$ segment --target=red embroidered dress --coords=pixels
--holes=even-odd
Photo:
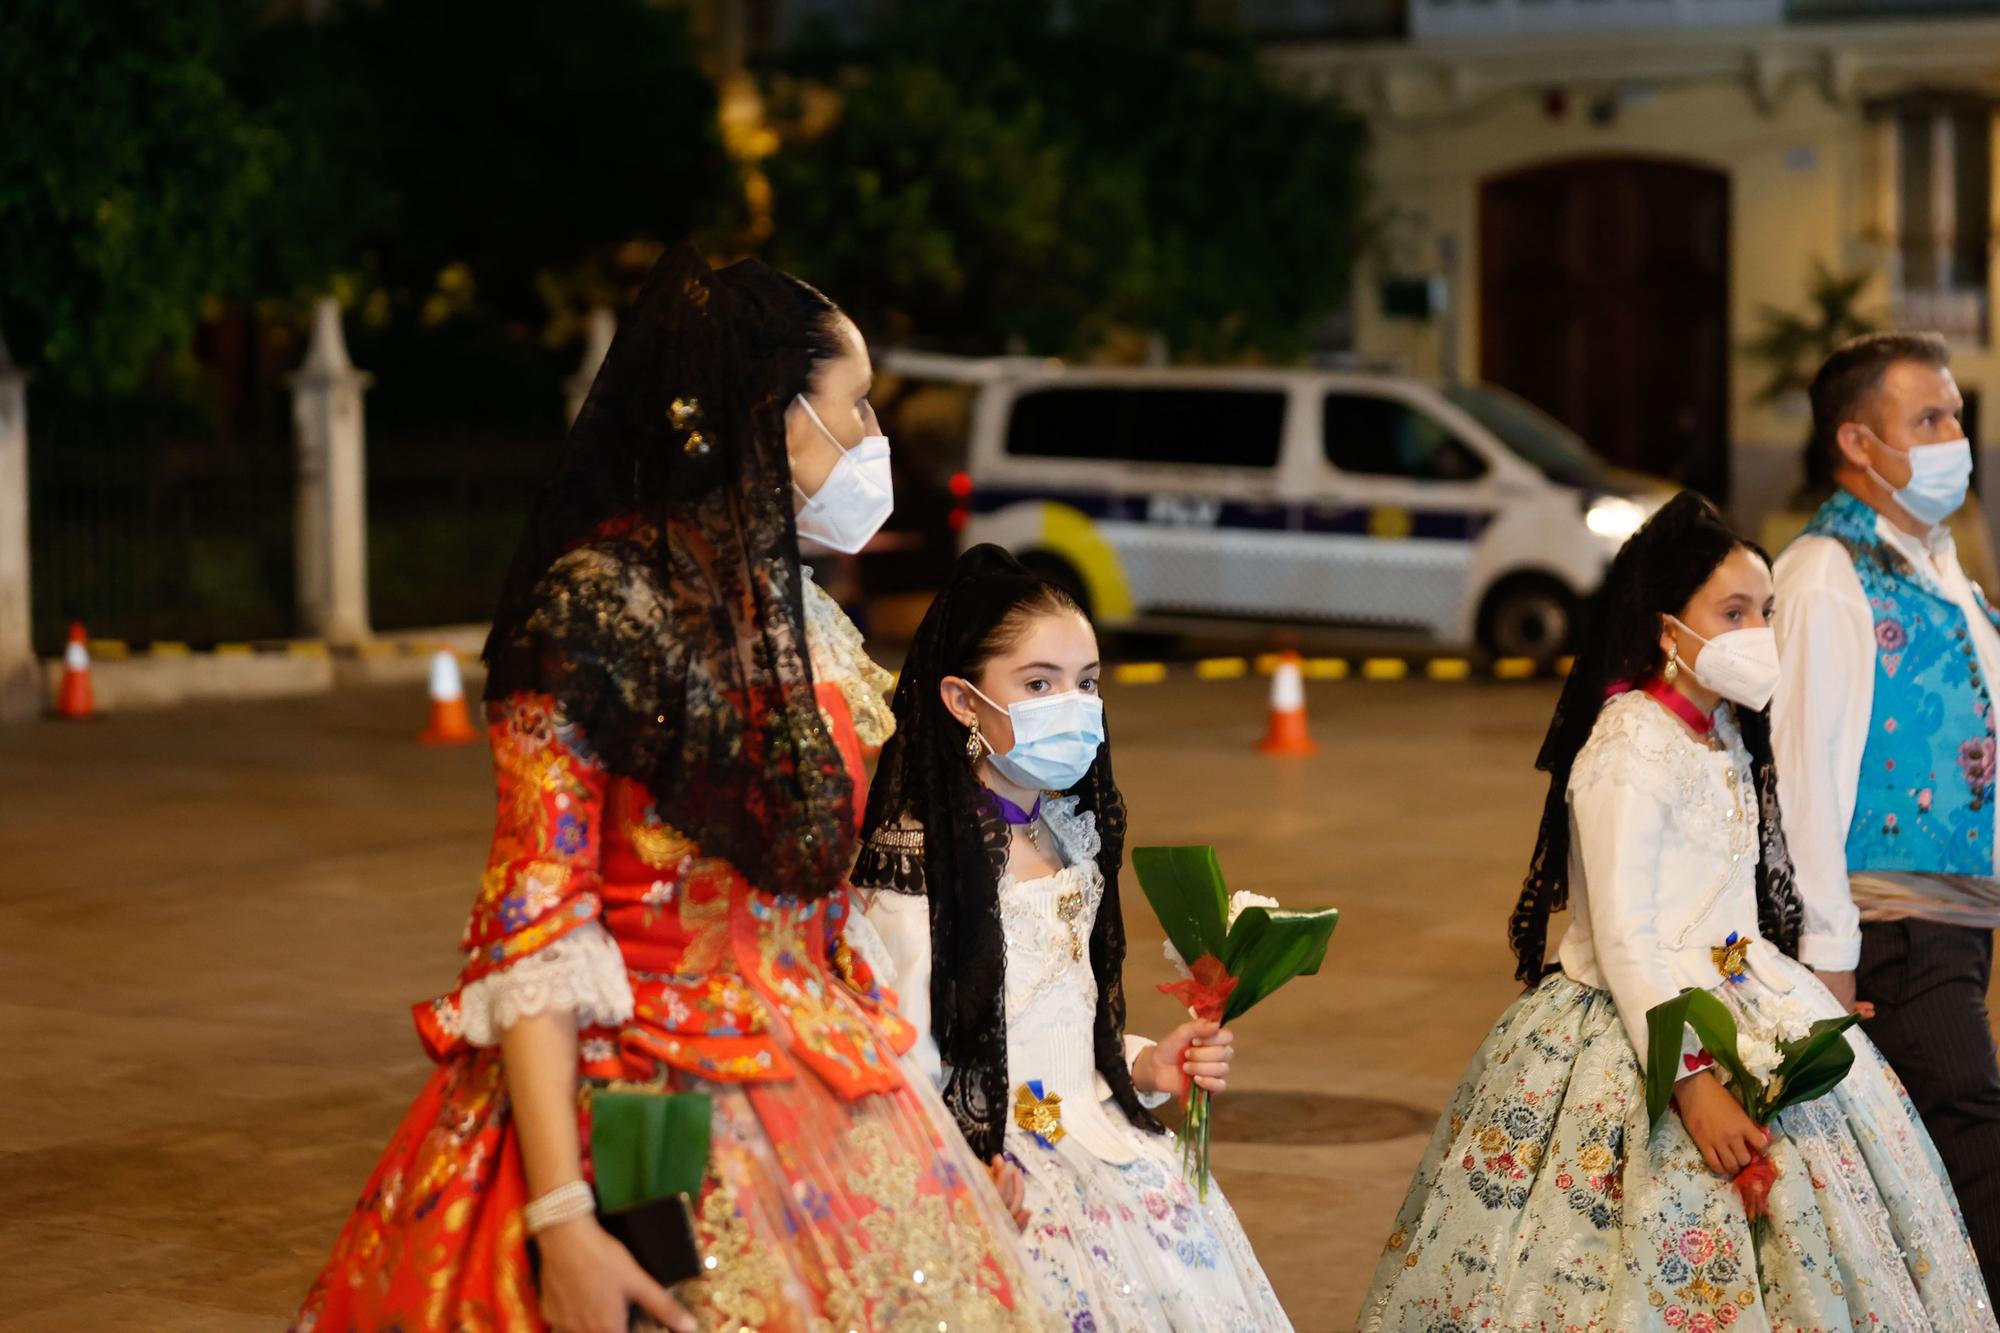
[[[487,709],[499,798],[493,849],[464,940],[467,960],[456,991],[416,1008],[419,1035],[438,1066],[379,1162],[294,1326],[314,1332],[542,1330],[522,1219],[527,1189],[503,1083],[497,1040],[513,1020],[554,1008],[578,1013],[586,1123],[589,1087],[613,1081],[705,1090],[716,1098],[710,1173],[697,1213],[711,1275],[680,1290],[710,1330],[1006,1329],[1044,1326],[1017,1261],[1012,1228],[934,1095],[905,1081],[898,1059],[914,1035],[845,938],[852,912],[845,892],[813,901],[762,892],[659,820],[643,787],[607,774],[548,697],[517,694]],[[891,724],[881,696],[888,677],[862,654],[858,635],[823,592],[807,585],[808,627],[820,705],[852,773],[859,774],[863,742],[879,745]]]

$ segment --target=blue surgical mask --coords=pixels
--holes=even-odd
[[[1075,691],[1033,697],[1005,706],[1013,732],[1013,745],[1003,754],[986,745],[991,764],[1003,778],[1024,788],[1062,792],[1078,784],[1088,773],[1105,738],[1102,700],[1096,696]],[[1003,708],[966,681],[968,687],[993,708]]]
[[[1952,441],[1914,446],[1905,451],[1913,470],[1909,484],[1899,489],[1892,488],[1895,500],[1909,515],[1920,523],[1937,524],[1950,517],[1965,501],[1973,468],[1973,460],[1969,440],[1963,438]],[[1871,467],[1870,472],[1887,487],[1887,482]]]

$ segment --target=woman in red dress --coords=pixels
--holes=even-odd
[[[927,1088],[900,1069],[912,1033],[846,941],[863,747],[887,738],[886,677],[798,560],[798,532],[857,547],[887,514],[886,450],[866,401],[872,371],[855,326],[810,286],[750,261],[717,272],[687,248],[662,259],[613,345],[510,572],[488,645],[487,717],[500,807],[492,851],[466,933],[458,989],[415,1010],[420,1036],[438,1066],[382,1157],[294,1325],[311,1333],[625,1330],[634,1307],[669,1327],[728,1331],[1044,1328],[1003,1203]],[[709,1093],[714,1113],[707,1177],[694,1210],[703,1277],[667,1293],[595,1219],[588,1145],[591,1093],[610,1084]]]

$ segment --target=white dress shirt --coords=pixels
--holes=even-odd
[[[1808,966],[1827,971],[1853,971],[1860,956],[1860,919],[1850,888],[1846,846],[1858,794],[1860,767],[1870,728],[1877,653],[1874,616],[1846,548],[1831,537],[1805,536],[1788,548],[1775,564],[1775,630],[1780,652],[1780,678],[1772,709],[1774,750],[1784,827],[1805,912],[1800,957]],[[1907,558],[1921,579],[1964,612],[1984,679],[2000,682],[2000,636],[1985,613],[1959,563],[1953,539],[1942,524],[1923,537],[1911,536],[1878,514],[1875,528],[1881,540]],[[1995,805],[1996,838],[2000,838],[2000,804]]]

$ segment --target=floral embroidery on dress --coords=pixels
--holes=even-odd
[[[1627,1330],[1826,1327],[1993,1328],[1983,1289],[1940,1164],[1906,1097],[1871,1048],[1857,1052],[1856,1072],[1831,1097],[1785,1112],[1780,1119],[1781,1184],[1773,1196],[1779,1244],[1765,1246],[1765,1285],[1759,1290],[1740,1202],[1712,1175],[1675,1117],[1649,1135],[1638,1065],[1609,996],[1557,974],[1515,1003],[1487,1037],[1440,1123],[1383,1252],[1361,1322],[1363,1329],[1475,1328],[1499,1323],[1493,1312],[1529,1308],[1552,1326]],[[1768,1042],[1818,1015],[1798,994],[1767,991],[1752,972],[1746,985],[1722,990],[1745,1033]],[[1524,1197],[1496,1201],[1485,1159],[1507,1156],[1526,1174]],[[1843,1269],[1864,1273],[1864,1285],[1843,1281]]]

